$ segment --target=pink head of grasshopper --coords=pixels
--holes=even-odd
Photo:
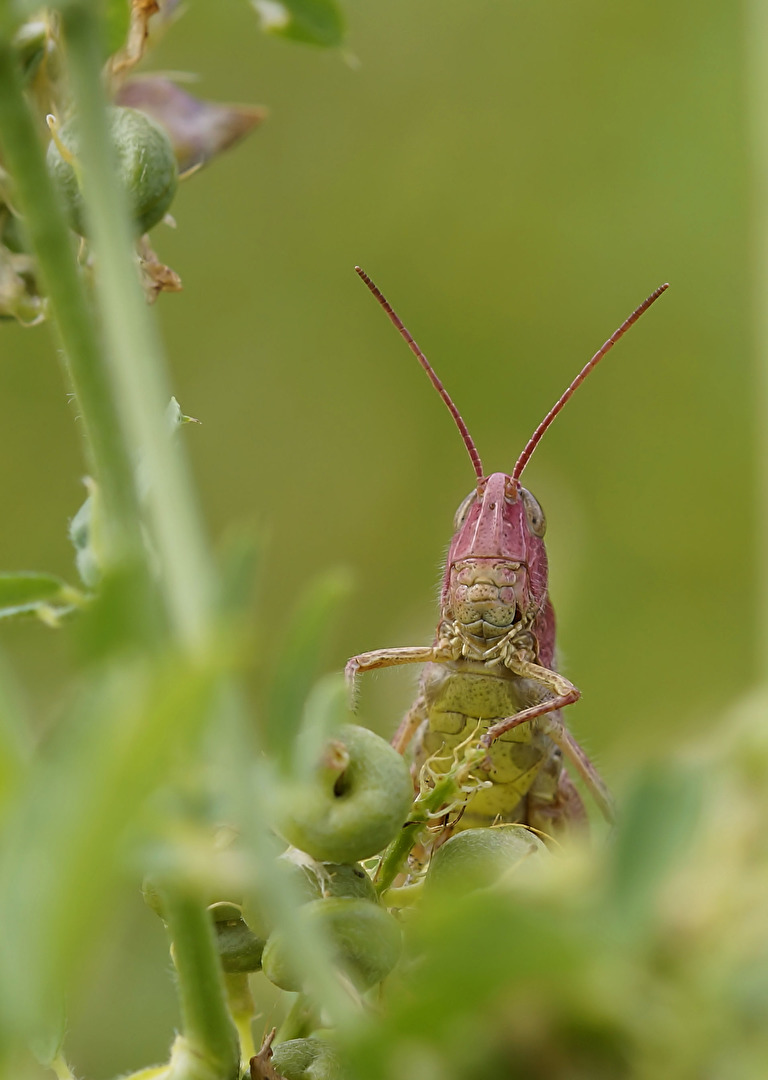
[[[545,517],[536,499],[520,482],[521,475],[548,427],[580,384],[620,338],[669,286],[665,284],[656,289],[619,327],[588,362],[536,428],[509,475],[499,472],[486,476],[476,447],[458,410],[416,342],[378,288],[360,267],[354,268],[383,307],[419,361],[451,413],[465,443],[476,475],[476,486],[459,507],[454,524],[454,533],[448,552],[441,598],[442,617],[460,625],[466,634],[489,643],[515,630],[531,629],[536,638],[541,664],[552,666],[554,646],[554,616],[548,597],[547,557],[544,543]]]

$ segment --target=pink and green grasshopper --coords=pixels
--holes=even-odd
[[[520,477],[546,430],[585,377],[669,285],[661,285],[637,308],[593,356],[537,427],[510,473],[485,474],[478,451],[459,412],[418,345],[372,280],[357,266],[358,273],[413,351],[450,411],[467,448],[476,476],[476,486],[458,507],[445,568],[438,627],[433,645],[374,650],[349,659],[345,674],[352,685],[358,673],[401,664],[425,663],[418,694],[400,725],[392,743],[402,754],[415,735],[414,776],[425,762],[446,764],[452,751],[475,734],[480,746],[488,749],[481,776],[490,782],[472,793],[460,821],[447,828],[491,825],[495,822],[520,822],[550,835],[586,823],[586,810],[576,787],[563,766],[564,758],[572,765],[609,823],[614,820],[613,802],[605,782],[562,720],[559,710],[579,699],[580,691],[555,669],[555,616],[549,596],[544,513],[534,496],[521,485]]]

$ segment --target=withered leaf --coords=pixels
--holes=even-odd
[[[117,93],[117,103],[145,112],[163,126],[169,135],[176,155],[181,176],[204,165],[212,158],[237,142],[262,122],[267,113],[263,107],[211,102],[199,99],[183,90],[170,79],[160,76],[146,76],[132,79],[124,84]]]

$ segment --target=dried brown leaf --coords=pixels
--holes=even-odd
[[[266,115],[266,110],[259,106],[215,103],[199,99],[183,90],[168,78],[160,76],[147,76],[130,80],[121,87],[117,95],[116,103],[143,111],[161,124],[170,136],[182,175],[204,165],[212,158],[237,142],[262,122]]]

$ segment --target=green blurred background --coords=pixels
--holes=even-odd
[[[184,431],[211,535],[216,542],[235,524],[250,523],[269,538],[261,595],[261,645],[266,658],[307,584],[329,565],[351,567],[356,584],[324,661],[333,670],[355,651],[430,641],[436,619],[437,586],[454,510],[472,485],[472,466],[446,411],[405,346],[352,271],[358,262],[374,277],[436,366],[474,435],[488,471],[509,469],[536,424],[590,355],[653,288],[667,279],[673,286],[578,394],[539,448],[525,479],[548,513],[552,595],[558,615],[562,668],[584,692],[569,721],[615,787],[645,758],[662,756],[716,719],[753,679],[753,547],[747,180],[739,5],[725,0],[584,0],[574,3],[434,0],[348,3],[348,56],[262,37],[247,2],[192,3],[146,66],[201,73],[200,96],[268,105],[270,119],[250,140],[183,185],[172,209],[179,228],[154,231],[155,248],[183,276],[184,290],[157,303],[180,405],[204,424]],[[50,570],[75,578],[65,526],[82,500],[83,465],[75,405],[67,400],[48,332],[4,325],[0,371],[0,486],[4,506],[0,568]],[[163,1057],[174,1012],[163,933],[136,897],[106,946],[73,1018],[72,1057],[94,1078]],[[3,628],[0,638],[47,725],[53,720],[76,658],[67,634],[33,624]],[[414,691],[416,670],[367,676],[360,709],[367,724],[391,733]]]

